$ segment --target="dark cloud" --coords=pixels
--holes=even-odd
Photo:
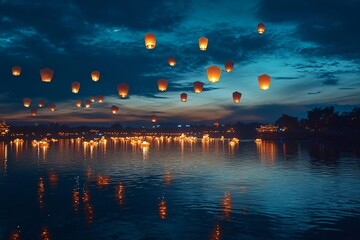
[[[322,83],[325,85],[338,85],[339,83],[339,79],[335,77],[336,76],[332,73],[328,72],[323,72],[319,74],[318,75],[318,76],[321,80],[322,78]]]
[[[349,87],[341,87],[337,89],[342,90],[353,90],[357,88]]]
[[[309,92],[306,94],[312,95],[316,95],[321,93],[321,91],[316,91],[318,92]]]

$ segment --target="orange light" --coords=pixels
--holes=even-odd
[[[12,67],[12,72],[13,76],[20,76],[21,72],[21,67],[19,66],[16,66]]]
[[[147,33],[145,36],[145,45],[147,49],[154,49],[156,45],[156,38],[154,34],[152,33]]]
[[[208,39],[205,37],[201,37],[199,40],[199,46],[200,50],[205,51],[207,48],[208,43]]]

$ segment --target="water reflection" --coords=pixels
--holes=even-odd
[[[111,180],[110,182],[110,177],[106,175],[98,175],[97,177],[97,181],[96,183],[98,188],[101,188],[99,189],[107,187],[110,184]]]
[[[231,194],[227,193],[226,192],[222,200],[223,213],[225,217],[225,220],[229,220],[230,218],[230,214],[232,209],[231,200]]]
[[[79,177],[76,178],[76,183],[73,189],[72,193],[72,197],[73,209],[75,213],[76,211],[77,213],[78,209],[80,203],[80,199],[79,182]]]
[[[165,200],[163,199],[162,199],[159,204],[159,215],[160,219],[165,220],[167,217],[167,204]]]
[[[38,197],[39,207],[42,209],[44,206],[44,196],[45,190],[44,181],[43,177],[40,177],[38,181]]]
[[[0,142],[0,157],[2,164],[2,171],[4,176],[6,175],[7,169],[7,165],[8,151],[7,144],[3,143],[5,142]]]
[[[49,230],[47,226],[43,226],[45,227],[42,227],[39,238],[39,240],[50,240],[50,234]]]
[[[49,173],[49,183],[51,187],[57,187],[59,179],[57,174],[55,170],[51,169]]]
[[[86,221],[88,224],[92,224],[94,220],[94,208],[90,203],[86,203],[84,207],[85,213]]]
[[[220,225],[218,222],[213,230],[212,230],[209,240],[219,240],[221,239],[220,232]]]
[[[314,143],[316,144],[312,144],[309,148],[309,156],[314,159],[317,160],[324,161],[328,163],[335,162],[339,157],[339,147],[334,144]]]
[[[120,183],[116,188],[116,196],[118,203],[120,206],[123,205],[124,201],[124,187],[122,183]]]
[[[264,164],[274,164],[277,157],[277,147],[275,143],[276,142],[271,141],[264,140],[260,141],[256,141],[257,150],[260,157],[261,162]]]
[[[14,230],[16,231],[11,232],[9,236],[9,240],[20,240],[21,238],[21,234],[19,230]]]
[[[164,174],[163,179],[164,184],[166,185],[170,185],[172,183],[173,179],[172,173],[170,171],[166,171]]]

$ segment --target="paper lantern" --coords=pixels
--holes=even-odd
[[[153,115],[151,119],[151,120],[154,124],[157,120],[157,119],[156,115]]]
[[[77,100],[75,104],[77,108],[78,107],[81,107],[82,103],[82,101],[81,100]]]
[[[186,102],[187,100],[187,94],[185,93],[181,93],[180,96],[181,102]]]
[[[54,104],[49,104],[48,109],[51,111],[55,111],[56,105]]]
[[[30,107],[31,101],[31,99],[26,97],[26,98],[23,99],[23,100],[24,107],[28,107],[26,108]]]
[[[118,113],[119,109],[120,108],[114,105],[111,107],[111,112],[114,114]]]
[[[176,65],[176,61],[174,57],[170,56],[169,58],[168,56],[168,62],[170,66],[175,66]]]
[[[230,61],[226,61],[224,65],[225,67],[225,71],[228,72],[232,72],[234,64],[234,62]]]
[[[45,100],[41,100],[38,105],[39,108],[41,108],[45,106],[46,102]]]
[[[41,78],[43,82],[51,82],[52,78],[54,74],[54,71],[52,69],[48,68],[44,68],[40,70],[40,72]]]
[[[239,92],[235,91],[234,93],[233,91],[233,99],[234,103],[239,103],[241,99],[242,94]]]
[[[92,71],[91,73],[91,77],[93,81],[98,81],[100,78],[100,72],[98,71]]]
[[[156,45],[156,38],[154,34],[152,33],[147,33],[145,36],[145,45],[147,49],[154,49]]]
[[[80,83],[76,81],[72,83],[72,92],[76,94],[79,92],[80,87]]]
[[[91,106],[91,101],[87,100],[85,103],[85,108],[90,108]]]
[[[91,95],[90,100],[93,104],[94,103],[96,99],[93,95],[92,97]]]
[[[260,89],[263,90],[268,90],[270,86],[270,80],[271,80],[269,75],[263,74],[259,76],[258,75],[258,80]]]
[[[263,34],[265,31],[265,25],[263,23],[259,23],[258,26],[258,32],[259,34]]]
[[[165,79],[162,79],[158,80],[158,87],[159,91],[166,91],[168,86],[168,81]]]
[[[19,66],[16,66],[12,67],[12,75],[15,76],[20,76],[21,72],[21,67]]]
[[[99,97],[98,95],[98,102],[100,103],[104,102],[104,96],[100,95]]]
[[[199,40],[199,46],[200,50],[205,51],[207,48],[208,43],[208,39],[204,37],[201,37]]]
[[[213,83],[218,82],[220,78],[221,73],[221,69],[219,67],[215,66],[211,66],[207,68],[207,73],[209,81]]]
[[[193,83],[194,91],[196,93],[201,93],[203,90],[204,83],[199,81],[197,81]]]
[[[126,98],[128,95],[129,89],[129,85],[125,83],[122,83],[118,85],[118,93],[121,98]]]
[[[31,114],[32,116],[36,116],[38,112],[38,109],[36,108],[32,108],[31,110]]]

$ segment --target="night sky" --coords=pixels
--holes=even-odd
[[[302,118],[311,108],[334,105],[337,112],[349,111],[360,104],[360,24],[359,17],[360,1],[356,0],[276,0],[260,0],[256,1],[234,0],[175,1],[163,0],[150,1],[144,0],[120,1],[50,1],[0,0],[0,118],[15,123],[59,122],[69,124],[100,124],[107,125],[117,122],[127,125],[149,123],[152,115],[157,115],[159,121],[182,123],[195,122],[211,123],[215,121],[226,122],[273,122],[284,113]],[[216,65],[224,69],[225,60],[235,61],[234,70],[230,74],[223,71],[219,83],[209,83],[206,73],[207,66]],[[31,97],[33,106],[43,99],[58,106],[53,113],[46,108],[39,109],[37,117],[31,117],[29,108],[23,106],[23,97]],[[90,109],[75,107],[75,100],[87,101],[91,96],[105,95],[105,103],[94,103]],[[45,67],[51,67],[55,72],[51,83],[41,82],[39,70]],[[258,76],[265,73],[271,76],[270,90],[264,91],[259,89]],[[149,50],[145,48],[144,35],[149,32],[155,33],[157,41],[155,49]],[[128,99],[120,99],[117,90],[117,84],[127,82],[130,87]],[[170,82],[167,92],[159,92],[156,81],[164,77]],[[205,82],[202,94],[194,94],[192,84],[195,80]],[[210,40],[206,51],[199,51],[198,39],[204,35]],[[13,77],[10,68],[17,65],[22,67],[21,77]],[[102,73],[99,82],[91,81],[90,73],[94,70],[98,70]],[[71,93],[71,84],[78,80],[81,84],[79,94]],[[233,103],[232,94],[235,90],[242,93],[241,103]],[[261,21],[267,28],[263,35],[258,34],[257,26]],[[171,68],[167,61],[169,56],[174,56],[178,64]],[[188,100],[185,104],[179,100],[182,92],[188,93]],[[110,110],[111,105],[118,105],[119,114],[113,115]]]

